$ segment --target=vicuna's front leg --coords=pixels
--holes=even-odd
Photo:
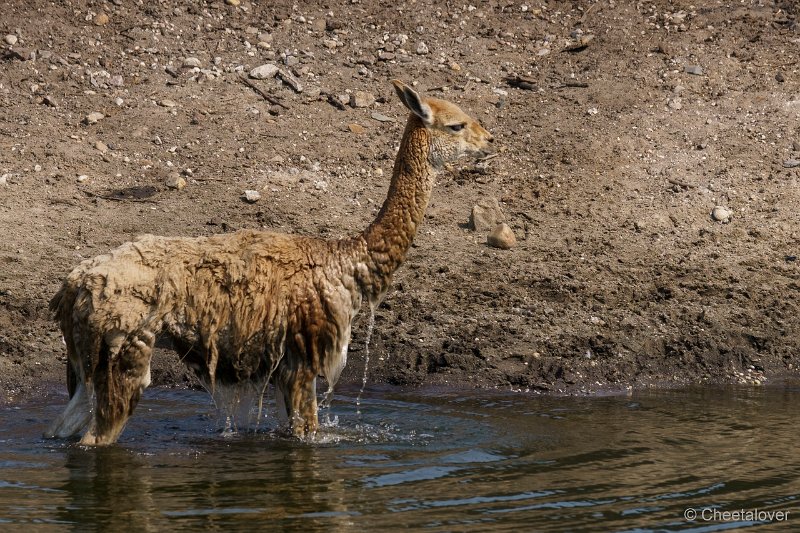
[[[278,409],[284,408],[292,429],[292,434],[301,439],[315,434],[318,428],[318,408],[316,394],[316,373],[306,368],[302,367],[297,369],[284,369],[278,377]]]
[[[105,344],[99,355],[92,377],[95,395],[95,409],[93,423],[80,442],[87,445],[105,445],[115,443],[141,397],[142,392],[150,384],[150,363],[155,337],[150,331],[142,331],[127,339],[117,348],[109,348]]]

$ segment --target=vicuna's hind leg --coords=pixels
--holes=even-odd
[[[282,419],[284,413],[290,422],[293,434],[300,439],[312,435],[318,430],[318,410],[316,394],[316,374],[308,369],[303,367],[295,369],[282,368],[277,379],[277,406]]]
[[[66,367],[66,377],[70,401],[63,412],[48,428],[44,433],[44,438],[67,438],[77,434],[85,429],[90,421],[92,412],[91,396],[84,378],[83,361],[76,348],[74,338],[67,334],[64,338],[67,349],[68,361]]]
[[[103,445],[115,443],[136,406],[143,391],[150,384],[150,362],[156,335],[148,331],[141,331],[130,337],[115,347],[106,347],[101,351],[92,376],[95,396],[95,405],[94,420],[90,428],[81,440],[81,444],[96,445]]]

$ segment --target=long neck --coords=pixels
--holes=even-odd
[[[373,301],[379,299],[388,288],[392,275],[404,260],[418,229],[429,201],[433,184],[434,171],[428,160],[430,148],[430,134],[419,118],[412,114],[407,123],[394,167],[392,179],[387,197],[377,217],[361,235],[366,245],[368,274],[362,280],[366,294]]]

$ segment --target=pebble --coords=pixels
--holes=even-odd
[[[668,107],[675,110],[680,110],[683,106],[681,97],[675,97],[670,100],[669,99]]]
[[[493,197],[488,197],[481,200],[477,204],[473,206],[469,222],[469,227],[475,231],[485,231],[489,230],[505,220],[505,219],[497,199]]]
[[[4,40],[6,44],[13,46],[17,44],[18,40],[17,36],[12,34],[11,34],[4,36]]]
[[[102,113],[96,112],[92,112],[87,115],[83,120],[84,124],[91,125],[96,124],[100,120],[106,117]]]
[[[168,108],[172,108],[177,106],[176,102],[173,101],[169,99],[163,99],[158,102],[158,105]]]
[[[104,154],[105,153],[109,150],[109,147],[102,141],[99,140],[95,142],[94,147],[99,151]]]
[[[270,63],[265,64],[257,67],[250,71],[250,77],[256,80],[265,80],[270,78],[274,78],[278,71],[278,67]]]
[[[516,246],[516,238],[511,228],[506,223],[501,223],[496,225],[487,238],[487,244],[492,247],[506,250]]]
[[[783,166],[786,168],[792,168],[800,166],[800,159],[796,159],[792,158],[785,161],[784,160]]]
[[[703,70],[701,66],[697,65],[689,65],[684,68],[685,72],[692,75],[703,75]]]
[[[354,123],[348,125],[348,129],[353,133],[358,134],[362,134],[366,132],[366,128],[363,126],[359,124]]]
[[[725,223],[729,222],[731,214],[730,210],[722,206],[715,206],[712,211],[711,215],[713,220]]]
[[[77,182],[82,183],[88,180],[89,179],[88,175],[80,175],[78,176],[77,177]]]
[[[236,7],[240,5],[241,4],[241,0],[225,0],[225,3],[228,5]]]
[[[327,181],[319,180],[314,182],[314,187],[318,190],[324,191],[328,189],[328,185]]]
[[[4,185],[2,186],[8,185],[8,180],[9,174],[4,174],[0,176],[0,185]]]
[[[120,106],[121,106],[124,104],[124,100],[120,97],[116,97],[114,101],[115,105]]]
[[[261,199],[261,195],[258,191],[254,190],[245,190],[244,193],[244,197],[246,201],[250,203],[254,203]]]
[[[94,18],[94,24],[98,26],[104,26],[108,24],[109,22],[109,18],[107,14],[103,13],[98,13]]]
[[[427,45],[423,42],[422,41],[417,45],[416,52],[419,55],[424,55],[429,54],[429,49]]]
[[[202,66],[202,62],[198,58],[194,57],[187,57],[183,62],[182,66],[185,68],[198,68]]]
[[[176,172],[171,172],[168,176],[165,182],[165,184],[168,188],[173,189],[180,190],[184,189],[187,183],[185,179],[181,175]]]
[[[395,119],[377,112],[375,112],[371,114],[371,118],[380,122],[395,122]]]
[[[371,93],[363,91],[356,91],[351,95],[350,102],[350,106],[357,108],[364,108],[372,106],[376,100],[374,96]]]

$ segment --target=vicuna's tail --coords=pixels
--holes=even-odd
[[[92,401],[84,373],[84,363],[81,359],[81,355],[76,348],[73,328],[74,322],[75,302],[77,291],[75,286],[66,281],[51,300],[48,306],[55,320],[60,326],[66,347],[68,357],[66,374],[69,394],[71,399],[63,413],[58,417],[44,433],[44,438],[64,438],[72,436],[84,430],[90,422],[92,413]]]

